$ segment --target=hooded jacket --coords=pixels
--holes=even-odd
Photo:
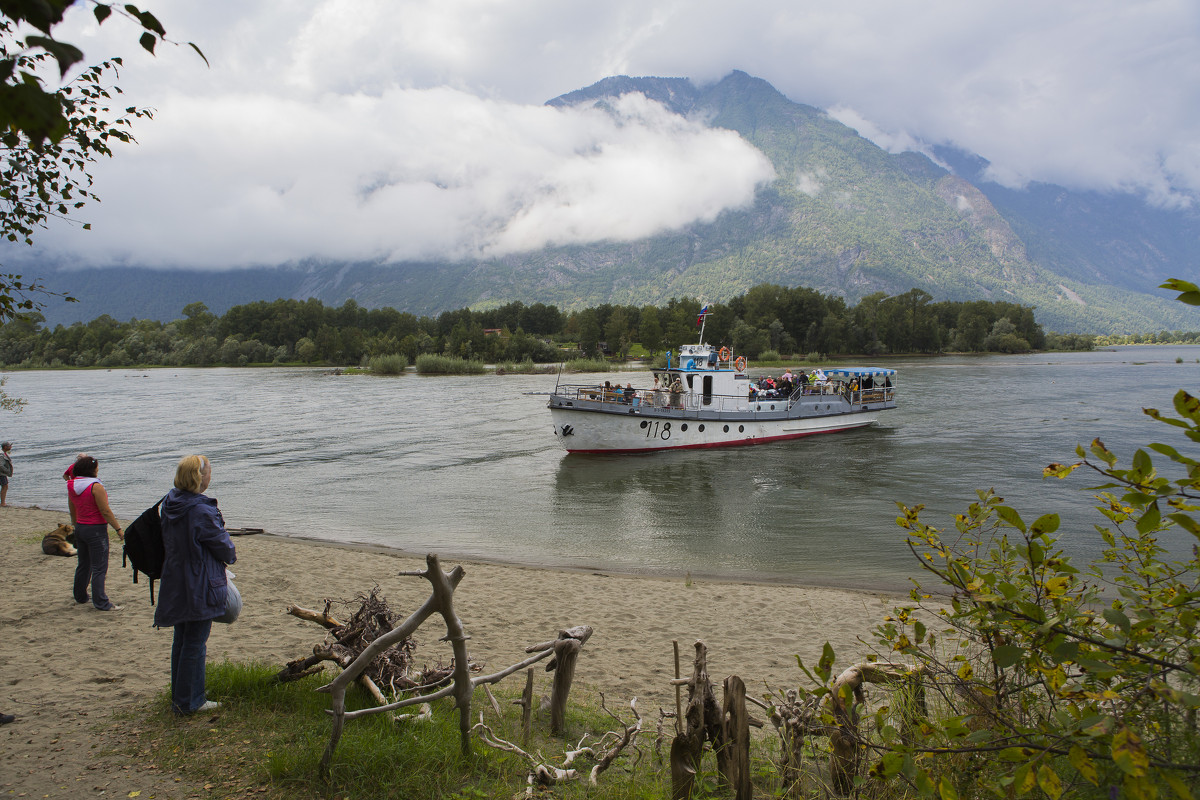
[[[227,600],[227,583],[224,566],[236,562],[235,549],[215,500],[204,495],[174,488],[166,495],[161,507],[162,534],[164,549],[164,561],[154,624],[161,627],[216,618],[224,613]]]

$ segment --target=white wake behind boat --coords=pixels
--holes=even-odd
[[[668,368],[654,371],[654,388],[558,384],[548,402],[556,437],[569,453],[620,453],[759,444],[863,427],[876,422],[878,412],[895,408],[895,370],[875,367],[845,367],[815,372],[815,382],[798,382],[779,390],[753,390],[745,359],[703,343],[682,346],[675,367],[668,353]]]

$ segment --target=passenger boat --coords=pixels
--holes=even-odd
[[[668,352],[667,369],[654,370],[654,388],[617,387],[605,385],[557,385],[548,402],[556,437],[569,453],[618,453],[760,444],[863,427],[876,422],[878,412],[895,408],[894,370],[874,367],[845,367],[814,372],[815,382],[797,382],[784,389],[759,390],[748,373],[746,359],[704,343],[681,346],[675,367]]]

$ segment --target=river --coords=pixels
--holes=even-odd
[[[14,442],[10,503],[65,509],[62,471],[81,449],[97,457],[117,515],[132,519],[170,488],[174,465],[183,453],[203,453],[215,463],[210,494],[218,498],[229,526],[260,527],[277,534],[395,547],[412,553],[603,570],[780,581],[886,590],[904,589],[917,567],[896,524],[897,502],[926,504],[926,520],[945,529],[981,488],[994,487],[1029,520],[1051,510],[1064,515],[1063,540],[1076,555],[1096,553],[1088,480],[1081,472],[1066,481],[1040,478],[1047,462],[1074,460],[1074,447],[1098,437],[1127,460],[1135,445],[1166,440],[1195,455],[1196,446],[1140,413],[1143,406],[1170,410],[1174,391],[1200,385],[1200,346],[1146,346],[1082,353],[904,359],[879,362],[898,369],[898,405],[873,428],[763,446],[628,456],[567,456],[556,443],[545,404],[555,376],[385,377],[331,374],[321,369],[179,369],[9,372],[5,391],[28,402],[23,413],[0,416],[0,437]],[[621,381],[647,386],[648,373],[622,372]]]

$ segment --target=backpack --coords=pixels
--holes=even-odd
[[[132,523],[125,529],[122,566],[126,566],[126,562],[133,567],[133,582],[138,583],[138,572],[148,576],[150,585],[151,605],[154,606],[154,581],[161,578],[165,555],[159,509],[165,497],[153,506],[147,509]]]

